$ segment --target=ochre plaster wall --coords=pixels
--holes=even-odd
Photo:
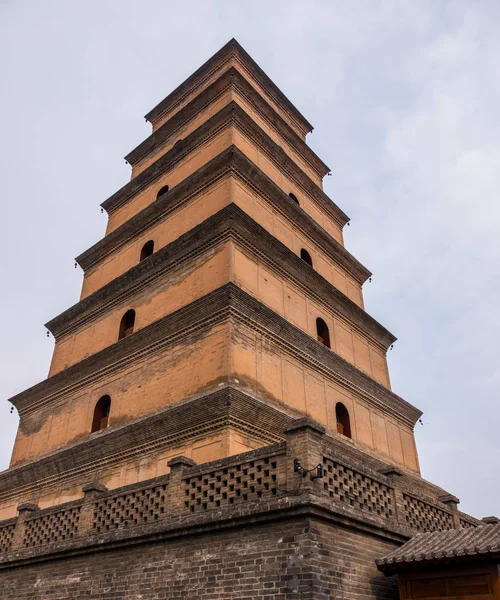
[[[229,281],[233,281],[245,290],[316,339],[316,318],[321,317],[326,322],[330,332],[331,349],[384,385],[390,387],[385,351],[350,322],[334,314],[331,308],[318,302],[300,288],[266,266],[250,252],[242,249],[237,242],[227,242],[215,250],[208,251],[203,255],[166,273],[158,280],[90,322],[82,324],[71,332],[56,340],[49,376],[54,374],[117,342],[120,322],[123,315],[132,307],[136,312],[135,332],[220,287]],[[304,262],[304,269],[311,268]]]
[[[191,120],[177,130],[167,139],[139,161],[132,167],[131,180],[172,148],[177,141],[183,139],[232,101],[236,102],[274,142],[280,146],[286,153],[310,178],[317,185],[322,189],[322,179],[310,165],[270,123],[262,117],[236,89],[230,89],[220,96],[215,98],[213,103],[207,106]]]
[[[229,89],[219,96],[214,98],[212,103],[204,107],[204,109],[182,126],[172,133],[172,135],[139,160],[132,168],[131,176],[131,180],[133,179],[171,149],[177,141],[182,140],[208,120],[233,100],[234,94],[233,90]]]
[[[234,144],[279,187],[287,194],[293,192],[297,197],[302,209],[340,243],[344,243],[341,228],[325,210],[321,208],[310,198],[305,190],[297,189],[297,185],[289,178],[280,165],[274,163],[250,138],[245,136],[235,126],[229,126],[196,149],[146,188],[128,201],[121,207],[110,214],[106,232],[108,234],[155,201],[158,192],[163,186],[168,185],[170,189],[210,161],[230,146]]]
[[[115,211],[110,215],[107,226],[106,235],[113,231],[155,201],[159,190],[167,184],[170,190],[233,144],[233,128],[229,126],[221,130],[218,134],[201,145],[176,164],[173,168],[164,172],[161,176]]]
[[[316,319],[321,318],[326,322],[330,335],[331,349],[348,361],[387,387],[390,387],[385,352],[360,331],[355,331],[352,324],[334,314],[330,308],[315,301],[298,287],[259,262],[238,248],[235,248],[233,255],[233,279],[238,285],[292,323],[313,337],[317,338]],[[311,268],[304,262],[304,269]]]
[[[146,231],[128,241],[97,263],[85,273],[82,290],[81,299],[85,298],[95,291],[138,264],[142,247],[149,240],[154,241],[154,252],[172,242],[183,234],[189,231],[230,203],[231,182],[229,176],[192,199],[188,203],[168,214]]]
[[[139,330],[227,283],[230,276],[230,254],[229,245],[225,244],[200,258],[189,262],[165,274],[161,279],[137,293],[90,323],[84,324],[71,333],[57,340],[55,347],[49,377],[54,374],[105,348],[118,341],[118,334],[121,320],[124,314],[132,307],[136,312],[134,332]]]
[[[419,472],[418,462],[413,433],[411,429],[386,414],[381,413],[360,396],[356,395],[333,380],[305,365],[297,359],[287,354],[272,342],[240,323],[232,327],[231,360],[231,376],[236,383],[269,400],[290,406],[301,414],[306,414],[326,427],[332,435],[337,435],[336,428],[335,406],[337,402],[342,402],[349,411],[353,440],[382,459],[396,463],[411,471]]]
[[[315,270],[359,306],[363,307],[362,287],[340,264],[336,263],[310,238],[270,204],[268,200],[256,194],[238,180],[229,177],[192,199],[188,203],[168,214],[145,232],[125,243],[96,264],[85,273],[82,289],[81,300],[128,270],[138,263],[142,246],[149,240],[154,240],[155,251],[173,241],[220,210],[231,202],[235,203],[265,229],[296,254],[300,255],[301,248],[306,249],[312,257]]]
[[[49,452],[90,436],[90,431],[94,408],[99,398],[107,394],[112,398],[109,427],[123,424],[185,399],[196,393],[217,387],[220,382],[227,380],[229,335],[228,325],[223,324],[213,328],[209,333],[188,335],[172,347],[163,350],[156,355],[138,360],[132,366],[122,368],[102,382],[90,383],[78,390],[59,399],[56,405],[52,404],[44,410],[22,417],[13,452],[11,466],[43,456]]]
[[[302,248],[306,249],[312,257],[314,269],[323,277],[363,309],[363,301],[361,285],[340,265],[332,260],[319,246],[314,239],[306,237],[305,233],[272,206],[265,198],[258,196],[244,184],[235,180],[231,196],[232,201],[236,204],[272,235],[296,254],[299,255]]]

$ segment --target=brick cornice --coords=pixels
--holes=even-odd
[[[294,283],[306,293],[333,312],[337,317],[347,321],[359,333],[367,337],[385,351],[396,339],[392,334],[303,261],[257,223],[235,204],[231,204],[226,207],[164,248],[101,288],[46,324],[56,339],[91,321],[124,300],[144,291],[148,286],[167,273],[212,250],[223,242],[232,239],[245,248],[275,272]]]
[[[266,102],[253,86],[252,87],[236,68],[231,67],[220,75],[216,80],[154,132],[126,156],[125,160],[133,166],[148,155],[153,152],[167,140],[186,125],[196,116],[205,110],[227,91],[231,89],[236,91],[249,102],[253,109],[292,146],[309,166],[322,178],[331,170],[282,118],[270,104]]]
[[[241,107],[237,102],[231,101],[212,117],[203,123],[194,131],[187,136],[105,201],[101,205],[110,215],[167,172],[171,170],[182,160],[226,127],[233,126],[237,127],[259,147],[275,165],[277,169],[283,172],[315,202],[319,208],[325,211],[342,227],[350,220],[347,216],[304,172],[286,153],[283,149],[272,140]]]
[[[228,283],[214,291],[93,355],[19,394],[10,399],[22,416],[51,404],[85,386],[102,380],[136,362],[175,344],[181,339],[187,344],[191,335],[201,335],[217,324],[229,321],[243,324],[269,340],[287,354],[349,390],[369,404],[386,413],[409,427],[413,427],[422,412],[364,373],[268,308],[232,283]]]
[[[154,123],[160,119],[163,114],[170,111],[184,101],[187,96],[198,89],[218,70],[233,59],[237,60],[238,64],[248,73],[285,112],[289,113],[291,118],[298,124],[305,134],[313,130],[313,127],[242,47],[237,41],[233,38],[154,108],[145,115],[146,120]]]
[[[235,146],[231,146],[183,181],[109,234],[76,258],[83,270],[87,271],[106,257],[129,241],[134,239],[153,226],[229,175],[236,176],[249,187],[270,203],[272,207],[294,225],[337,264],[345,270],[362,285],[372,273],[365,267],[294,202],[284,192]]]

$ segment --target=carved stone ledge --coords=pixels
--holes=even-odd
[[[196,462],[189,458],[184,456],[178,456],[171,459],[167,462],[167,466],[172,470],[183,468],[190,468],[196,466]]]
[[[396,465],[391,465],[391,466],[383,468],[379,470],[379,473],[388,477],[392,479],[398,479],[401,477],[405,476],[406,474],[403,470],[398,467],[394,466]]]
[[[453,510],[457,510],[457,506],[460,502],[460,500],[455,496],[451,494],[445,494],[438,497],[437,500],[443,504],[445,504],[449,508]]]
[[[18,513],[24,515],[39,511],[39,506],[33,503],[24,503],[20,505],[19,505],[17,509]]]
[[[85,496],[96,493],[104,493],[108,491],[108,488],[103,484],[99,482],[93,482],[83,486],[82,490]]]

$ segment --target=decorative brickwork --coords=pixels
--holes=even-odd
[[[0,526],[0,554],[7,552],[11,549],[12,542],[16,525],[15,521],[10,522],[5,525]]]
[[[81,506],[75,506],[54,512],[51,512],[28,519],[25,526],[24,547],[34,547],[51,543],[55,543],[72,539],[77,535],[79,524]]]
[[[168,483],[164,483],[120,494],[108,496],[95,503],[93,515],[92,528],[97,533],[102,533],[124,527],[142,525],[154,522],[164,517],[166,510],[166,495]]]
[[[229,467],[214,470],[184,479],[185,507],[192,512],[206,511],[237,503],[250,501],[277,495],[278,489],[278,457],[266,458],[254,460]]]
[[[75,597],[102,598],[105,587],[109,594],[126,598],[141,594],[144,600],[186,598],[206,599],[235,597],[254,598],[256,594],[274,600],[297,597],[324,600],[342,595],[346,600],[355,600],[361,595],[379,600],[396,600],[395,581],[377,574],[375,560],[393,550],[410,536],[428,526],[437,529],[453,526],[453,516],[440,507],[440,490],[434,489],[435,499],[424,502],[406,492],[418,479],[402,472],[394,479],[374,473],[375,458],[366,466],[358,452],[342,452],[342,460],[336,458],[340,442],[324,437],[324,429],[303,417],[286,428],[286,441],[199,466],[183,456],[169,460],[170,474],[110,491],[96,481],[83,487],[84,499],[38,512],[35,504],[21,507],[20,518],[0,523],[1,556],[0,569],[7,568],[0,578],[0,597],[39,600],[49,597],[59,600]],[[324,478],[312,479],[308,473],[297,490],[298,473],[293,470],[295,457],[309,468],[323,462]],[[395,497],[403,497],[405,511],[395,510]],[[473,523],[474,519],[462,512],[459,519]],[[345,522],[346,508],[351,518],[349,527]],[[27,507],[35,514],[25,517]]]
[[[324,490],[328,493],[329,497],[343,504],[374,514],[387,518],[394,517],[394,506],[393,491],[390,487],[337,462],[325,457],[323,461],[325,476],[323,483]]]
[[[440,507],[439,499],[424,501],[406,492],[413,482],[401,473],[401,479],[391,480],[384,475],[377,477],[372,472],[364,472],[359,463],[349,464],[346,455],[341,462],[332,457],[332,448],[328,442],[318,448],[324,468],[324,476],[312,482],[305,478],[297,490],[298,475],[287,461],[287,452],[309,464],[315,464],[318,460],[306,460],[302,452],[306,446],[288,447],[288,443],[280,443],[232,457],[197,466],[183,457],[184,470],[176,478],[166,475],[111,491],[99,490],[99,483],[92,490],[92,496],[85,496],[84,500],[44,510],[26,518],[18,549],[36,548],[50,544],[65,544],[75,537],[98,536],[108,539],[110,533],[126,534],[149,529],[154,525],[197,516],[216,514],[220,511],[239,507],[243,510],[260,501],[286,501],[311,489],[326,502],[325,507],[334,512],[347,510],[358,519],[371,523],[385,519],[385,528],[407,537],[409,529],[418,532],[451,529],[455,527],[453,514]],[[19,520],[11,519],[0,524],[0,553],[4,553],[8,562],[8,555]],[[475,527],[478,521],[463,512],[459,514],[460,527]],[[395,512],[395,499],[399,493],[402,498],[402,511]]]
[[[407,494],[403,494],[403,502],[405,510],[405,516],[408,526],[412,529],[420,532],[439,531],[454,528],[454,523],[452,515],[445,511],[437,507]]]
[[[475,528],[479,525],[478,524],[470,520],[464,519],[465,518],[461,518],[459,519],[460,527],[463,528]]]

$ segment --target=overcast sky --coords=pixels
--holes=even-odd
[[[460,508],[478,517],[500,513],[500,201],[500,4],[497,0],[379,2],[375,1],[210,1],[0,0],[0,94],[2,197],[0,374],[0,469],[7,468],[18,423],[6,399],[46,377],[53,347],[42,325],[78,300],[83,275],[72,259],[103,236],[106,220],[98,205],[129,180],[129,168],[122,158],[151,132],[142,116],[234,36],[315,127],[307,142],[331,168],[333,176],[325,179],[325,191],[353,220],[345,235],[347,248],[375,274],[365,286],[366,310],[400,338],[389,355],[392,389],[424,411],[423,424],[415,427],[423,476],[461,498]]]

